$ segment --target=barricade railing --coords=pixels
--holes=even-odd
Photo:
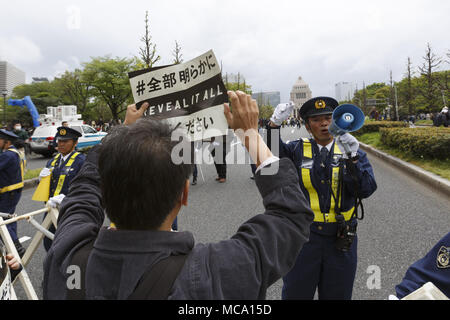
[[[0,213],[0,235],[8,253],[12,253],[17,260],[22,265],[23,269],[12,283],[11,286],[11,299],[17,300],[17,297],[14,288],[15,282],[19,279],[28,299],[33,300],[39,300],[26,270],[26,267],[45,236],[53,240],[53,234],[47,230],[53,224],[56,229],[58,214],[59,213],[57,209],[46,206],[45,208],[21,215],[12,215],[4,213]],[[22,258],[20,258],[13,241],[6,226],[11,223],[21,221],[26,220],[37,229],[37,231],[27,248]],[[34,219],[36,215],[48,213],[41,224]]]

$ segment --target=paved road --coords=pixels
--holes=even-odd
[[[394,288],[401,280],[408,266],[421,257],[444,235],[450,230],[450,202],[446,197],[377,158],[369,155],[375,174],[378,185],[378,189],[371,198],[364,201],[366,215],[359,225],[358,266],[354,290],[353,299],[385,299],[394,292]],[[227,183],[220,184],[215,181],[216,174],[214,165],[202,164],[200,168],[205,180],[204,182],[199,171],[198,185],[190,187],[189,206],[179,214],[179,226],[181,230],[190,230],[194,235],[196,242],[209,242],[227,239],[235,233],[239,225],[255,214],[263,212],[263,208],[261,198],[251,177],[250,165],[228,165]],[[40,285],[42,278],[42,266],[44,251],[41,247],[30,263],[28,270],[36,289],[41,298]],[[42,208],[41,204],[31,201],[32,190],[25,190],[16,213],[23,213]],[[293,140],[299,136],[306,134],[304,130],[286,128],[281,131],[284,140]],[[280,280],[268,289],[267,299],[280,299],[282,282]],[[33,229],[25,222],[21,222],[19,229],[20,235],[32,235]],[[369,278],[374,271],[380,271],[380,287]],[[23,292],[18,284],[19,296],[24,297]]]
[[[27,169],[31,170],[32,169],[43,168],[46,164],[50,158],[48,158],[38,154],[32,153],[31,155],[27,155]]]

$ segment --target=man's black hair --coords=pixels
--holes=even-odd
[[[161,225],[180,199],[186,182],[192,171],[192,165],[182,163],[177,165],[172,162],[171,156],[172,148],[180,142],[171,140],[172,129],[165,122],[146,119],[141,119],[132,125],[115,127],[102,141],[102,145],[99,152],[99,171],[101,179],[101,185],[103,205],[109,218],[119,229],[134,230],[155,230]]]
[[[17,149],[25,148],[26,146],[25,142],[23,140],[19,139],[15,139],[12,143]]]

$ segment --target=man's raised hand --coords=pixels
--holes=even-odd
[[[144,102],[139,110],[137,109],[135,104],[129,105],[127,108],[126,114],[124,122],[124,125],[129,125],[135,123],[138,119],[142,117],[144,113],[148,108],[149,106],[148,102]]]
[[[228,91],[228,96],[232,106],[232,112],[230,109],[229,104],[225,103],[224,105],[225,109],[224,113],[228,123],[231,129],[236,130],[240,129],[244,131],[250,130],[252,129],[257,131],[258,127],[258,120],[259,110],[257,105],[256,100],[252,99],[251,96],[241,91]]]
[[[258,133],[258,119],[259,111],[256,101],[242,91],[228,91],[228,95],[232,106],[232,112],[228,104],[224,104],[224,112],[229,126],[244,145],[258,168],[265,160],[266,160],[273,156],[271,152]]]

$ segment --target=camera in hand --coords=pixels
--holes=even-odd
[[[350,225],[350,223],[346,222],[344,216],[342,215],[336,215],[337,227],[338,227],[337,234],[336,247],[337,249],[345,252],[349,250],[350,250],[351,246],[356,235],[356,230],[357,226],[355,225]]]

